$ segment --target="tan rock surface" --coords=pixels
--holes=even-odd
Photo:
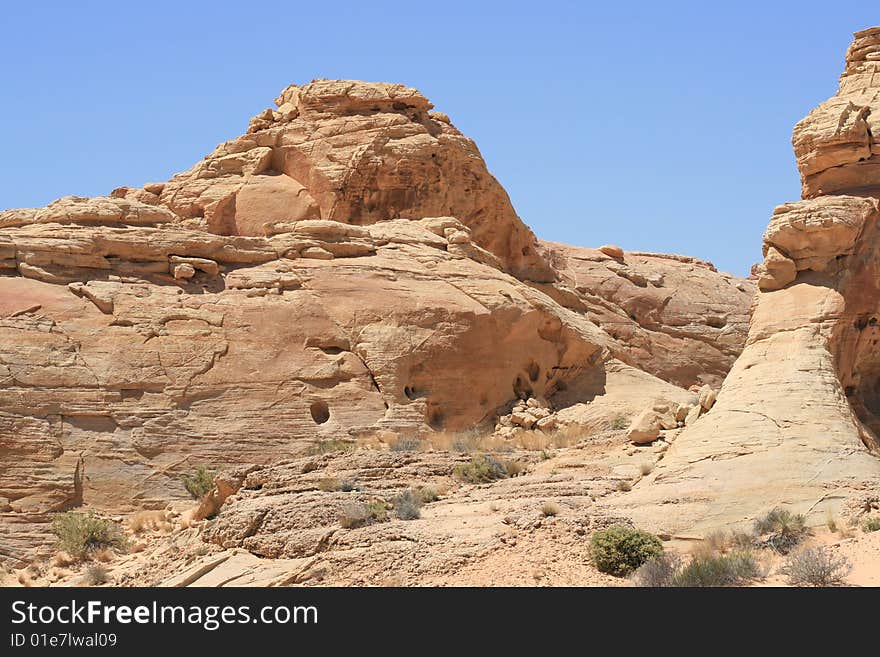
[[[644,525],[669,532],[704,533],[722,526],[746,522],[775,506],[785,506],[806,514],[814,525],[880,487],[880,396],[877,392],[880,374],[878,313],[880,309],[880,273],[877,255],[880,233],[877,197],[823,196],[777,207],[764,238],[765,261],[763,271],[772,273],[779,256],[789,259],[791,271],[768,286],[763,275],[746,347],[725,380],[711,412],[686,426],[652,476],[643,479],[615,511],[627,513]],[[859,163],[850,152],[862,128],[842,120],[834,138],[825,122],[839,98],[822,105],[795,128],[794,143],[807,197],[828,191],[880,190],[880,172],[869,158]],[[840,97],[853,99],[856,88],[863,100],[880,98],[880,76],[873,74],[880,29],[857,33],[842,82]]]
[[[836,95],[823,103],[797,124],[794,131],[793,142],[802,181],[804,198],[843,193],[878,196],[880,184],[880,144],[876,140],[880,130],[880,96],[877,89],[877,77],[880,72],[880,27],[874,27],[856,33],[855,38],[846,55],[846,64]]]
[[[710,263],[692,257],[630,252],[621,258],[610,256],[598,249],[587,249],[542,241],[546,256],[559,272],[559,281],[550,293],[561,304],[586,316],[615,339],[612,349],[616,357],[680,387],[706,383],[718,387],[744,346],[755,287],[754,282],[716,271]]]
[[[299,455],[317,440],[369,441],[375,435],[420,436],[490,428],[517,403],[549,399],[553,409],[529,411],[533,431],[554,432],[559,418],[582,436],[604,431],[621,412],[630,417],[659,398],[682,404],[693,396],[669,383],[713,382],[723,374],[742,342],[742,313],[747,313],[751,286],[690,258],[627,253],[617,260],[599,251],[541,245],[516,215],[504,190],[488,172],[476,146],[413,89],[397,85],[321,80],[283,90],[275,105],[253,120],[247,134],[223,144],[188,172],[136,189],[121,186],[105,198],[64,197],[44,208],[0,212],[0,407],[0,554],[12,559],[49,546],[46,523],[51,513],[81,506],[112,512],[154,508],[188,499],[180,476],[199,465],[264,464]],[[643,386],[622,394],[623,380]]]

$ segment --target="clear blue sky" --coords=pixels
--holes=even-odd
[[[42,205],[65,194],[100,195],[119,185],[163,180],[197,162],[218,143],[243,133],[250,117],[268,105],[282,87],[318,77],[397,81],[419,88],[477,142],[489,166],[508,191],[520,216],[543,238],[589,246],[610,242],[632,249],[684,253],[710,259],[721,269],[743,275],[760,256],[760,238],[774,204],[799,198],[799,183],[789,140],[793,124],[819,102],[833,94],[852,32],[880,22],[876,1],[830,4],[826,1],[698,2],[416,2],[118,2],[30,2],[4,2],[0,118],[4,165],[0,183],[0,208]]]

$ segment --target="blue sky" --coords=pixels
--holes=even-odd
[[[702,2],[408,2],[242,3],[224,2],[30,2],[4,2],[0,123],[5,162],[0,180],[0,208],[42,205],[65,194],[100,195],[115,187],[165,179],[195,163],[220,142],[244,132],[248,118],[268,105],[282,87],[317,77],[397,81],[417,87],[464,132],[476,140],[490,168],[507,189],[519,214],[542,238],[588,246],[611,242],[627,248],[694,255],[711,260],[721,269],[743,275],[760,256],[761,235],[774,205],[799,198],[800,188],[789,138],[793,124],[834,91],[852,31],[880,23],[876,2],[852,2],[830,7],[826,1]]]

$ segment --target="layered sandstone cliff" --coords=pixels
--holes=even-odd
[[[539,399],[558,408],[587,403],[591,426],[605,426],[608,413],[634,410],[660,396],[684,400],[691,394],[672,386],[719,381],[743,344],[752,283],[717,273],[710,265],[689,258],[634,254],[611,257],[593,251],[540,243],[516,215],[504,190],[489,173],[476,147],[416,90],[398,85],[321,80],[285,89],[272,109],[253,119],[246,134],[223,144],[193,168],[164,183],[119,188],[106,198],[65,197],[46,207],[0,212],[0,514],[0,553],[22,554],[44,541],[49,514],[80,506],[115,511],[158,507],[187,497],[180,476],[200,464],[269,463],[297,455],[323,439],[353,441],[488,428],[518,400]],[[605,406],[594,400],[608,396],[618,400]],[[635,392],[621,382],[642,382]]]
[[[872,135],[880,108],[880,27],[858,32],[849,50],[838,93],[796,125],[793,138],[805,200],[776,207],[764,237],[764,261],[759,268],[759,291],[746,345],[724,383],[713,409],[680,435],[655,473],[618,502],[645,524],[671,531],[698,533],[747,520],[780,504],[808,514],[815,523],[876,498],[880,479],[880,363],[878,345],[880,338],[880,274],[878,270],[880,170]]]

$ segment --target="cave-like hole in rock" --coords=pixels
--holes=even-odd
[[[437,407],[430,407],[427,412],[427,422],[430,427],[435,430],[439,430],[443,429],[445,421],[444,413]]]
[[[536,382],[540,375],[540,366],[534,361],[530,361],[527,367],[527,372],[530,382]]]
[[[425,392],[414,386],[404,386],[404,394],[407,398],[411,400],[415,400],[419,398],[424,396],[424,393]]]
[[[316,424],[324,424],[330,419],[330,412],[328,404],[322,400],[317,400],[312,403],[310,407],[310,411],[312,418]]]
[[[513,389],[514,395],[520,399],[525,400],[532,396],[533,389],[525,377],[518,374],[513,384]]]

